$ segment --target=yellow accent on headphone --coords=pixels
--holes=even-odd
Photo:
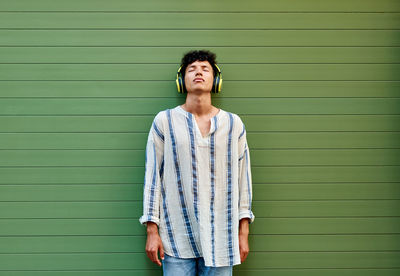
[[[214,77],[213,84],[211,91],[211,92],[215,93],[219,93],[222,89],[222,73],[220,69],[217,65],[218,64],[214,64],[215,68],[217,68],[217,71]],[[182,76],[182,71],[181,73],[182,66],[180,66],[177,72],[176,81],[177,89],[179,93],[187,93],[184,83],[184,79]]]

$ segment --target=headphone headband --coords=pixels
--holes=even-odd
[[[219,93],[221,91],[222,87],[222,73],[220,69],[217,64],[214,63],[214,67],[218,70],[217,71],[214,76],[213,84],[211,92],[215,93]],[[187,93],[186,88],[184,83],[184,79],[182,75],[181,68],[182,70],[183,65],[181,65],[178,70],[177,72],[176,81],[177,89],[179,93]]]

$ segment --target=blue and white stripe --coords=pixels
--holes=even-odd
[[[192,184],[193,188],[194,206],[194,211],[197,222],[198,220],[198,186],[197,188],[198,183],[197,174],[196,153],[195,143],[193,119],[193,116],[190,112],[187,118],[188,129],[190,137],[191,160],[192,170]]]
[[[154,197],[156,190],[156,182],[157,172],[156,167],[157,169],[157,162],[155,145],[153,142],[153,160],[154,164],[152,167],[153,171],[152,175],[152,179],[150,189],[150,195],[149,208],[149,212],[148,210],[149,217],[153,216],[154,202]]]
[[[211,226],[211,232],[212,262],[214,267],[215,265],[215,226],[214,222],[215,216],[214,212],[215,204],[215,131],[211,135],[210,140],[210,158],[211,166],[210,164],[211,192],[210,206],[211,222],[210,220]],[[217,119],[215,116],[214,119],[215,130],[217,129]]]
[[[152,124],[154,129],[156,133],[160,138],[163,142],[164,140],[164,136],[161,132],[157,126],[155,122],[153,122],[153,124]]]
[[[238,138],[239,139],[244,135],[245,131],[245,126],[243,123],[242,126],[243,129]]]
[[[179,257],[181,256],[179,252],[175,241],[174,234],[169,217],[170,217],[167,204],[167,199],[164,186],[164,183],[161,183],[161,191],[163,204],[163,208],[165,221],[166,232],[167,232],[169,244],[175,256]],[[159,175],[160,179],[161,178],[163,177],[164,167],[164,158],[160,166]]]
[[[228,251],[229,265],[233,265],[233,249],[232,226],[232,142],[233,120],[233,116],[232,114],[228,112],[229,116],[229,127],[227,153],[227,170],[228,174],[227,183],[227,213],[228,235]]]
[[[165,189],[163,183],[161,186],[161,191],[163,199],[163,206],[164,214],[166,229],[170,246],[175,256],[179,258],[181,256],[178,251],[175,240],[174,235],[173,229],[172,229],[170,220],[169,215],[168,206],[167,208]]]
[[[176,177],[176,181],[178,186],[182,215],[183,215],[186,232],[188,236],[193,253],[197,257],[201,257],[195,241],[191,223],[185,201],[185,197],[182,185],[182,182],[180,168],[178,160],[176,143],[174,131],[172,123],[171,114],[171,109],[167,109],[167,115],[169,124],[170,136],[172,145],[174,165],[175,165]]]
[[[245,145],[245,147],[246,147],[244,155],[246,159],[246,171],[247,189],[247,193],[249,205],[248,206],[248,212],[249,210],[252,217],[251,206],[252,202],[251,195],[251,186],[249,172],[249,154],[247,146],[247,142]]]

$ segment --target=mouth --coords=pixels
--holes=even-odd
[[[196,78],[195,77],[194,82],[203,81],[205,80],[201,78]]]

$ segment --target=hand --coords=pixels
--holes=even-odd
[[[239,244],[240,256],[241,262],[244,262],[246,259],[248,255],[249,251],[248,237],[249,229],[249,222],[247,218],[240,220],[239,231]]]
[[[148,222],[147,225],[147,234],[146,249],[146,253],[149,259],[154,263],[160,266],[162,266],[162,264],[159,259],[158,256],[158,251],[160,251],[160,256],[163,261],[164,257],[164,251],[162,242],[160,237],[158,233],[157,226],[156,224],[152,222]]]

